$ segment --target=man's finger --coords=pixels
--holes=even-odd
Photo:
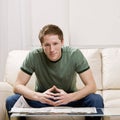
[[[48,105],[53,105],[54,107],[54,103],[55,104],[53,100],[47,99],[45,99],[45,103],[50,104]]]

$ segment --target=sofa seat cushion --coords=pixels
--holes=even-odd
[[[103,96],[105,107],[120,107],[120,103],[119,105],[120,101],[120,90],[104,90],[103,92]]]

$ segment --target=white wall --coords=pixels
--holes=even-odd
[[[70,0],[70,19],[69,17],[70,23],[70,45],[74,46],[89,47],[107,47],[120,46],[120,0]]]
[[[31,38],[31,32],[32,34],[31,30],[32,26],[31,28],[31,14],[30,9],[31,11],[30,4],[29,0],[11,0],[13,1],[8,0],[8,19],[7,24],[8,24],[7,28],[8,32],[8,51],[15,49],[28,49],[30,48],[32,39]]]
[[[6,44],[8,36],[8,35],[7,32],[8,34],[7,27],[7,17],[8,19],[7,14],[8,16],[7,11],[7,6],[8,8],[7,3],[7,1],[5,0],[1,0],[0,3],[0,81],[4,80],[2,79],[3,77],[4,70],[6,57],[7,57],[8,44]]]
[[[38,34],[40,30],[44,25],[49,24],[55,24],[59,26],[63,30],[64,34],[65,44],[69,45],[68,35],[68,31],[69,23],[68,25],[69,17],[69,0],[31,0],[31,4],[32,18],[32,43],[33,47],[39,45]]]

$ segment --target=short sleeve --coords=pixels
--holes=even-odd
[[[32,74],[34,71],[34,65],[33,61],[34,61],[33,53],[32,52],[28,52],[30,53],[28,54],[23,62],[21,67],[20,67],[22,71],[30,75],[32,75]]]
[[[73,62],[74,60],[74,66],[75,70],[77,73],[81,73],[89,69],[90,67],[86,59],[82,53],[79,49],[75,49],[77,50],[75,51],[73,57],[74,55],[73,60],[74,58]]]

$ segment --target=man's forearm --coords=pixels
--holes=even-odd
[[[81,89],[73,93],[71,94],[73,94],[72,97],[72,101],[80,100],[81,99],[92,93],[95,93],[96,91],[96,87],[95,86],[91,87],[93,86],[86,86]]]
[[[34,91],[23,85],[16,85],[13,90],[15,94],[16,93],[23,95],[26,99],[27,98],[32,100],[36,100],[37,101],[38,100],[38,96],[37,92]],[[40,92],[39,95],[41,94]]]

